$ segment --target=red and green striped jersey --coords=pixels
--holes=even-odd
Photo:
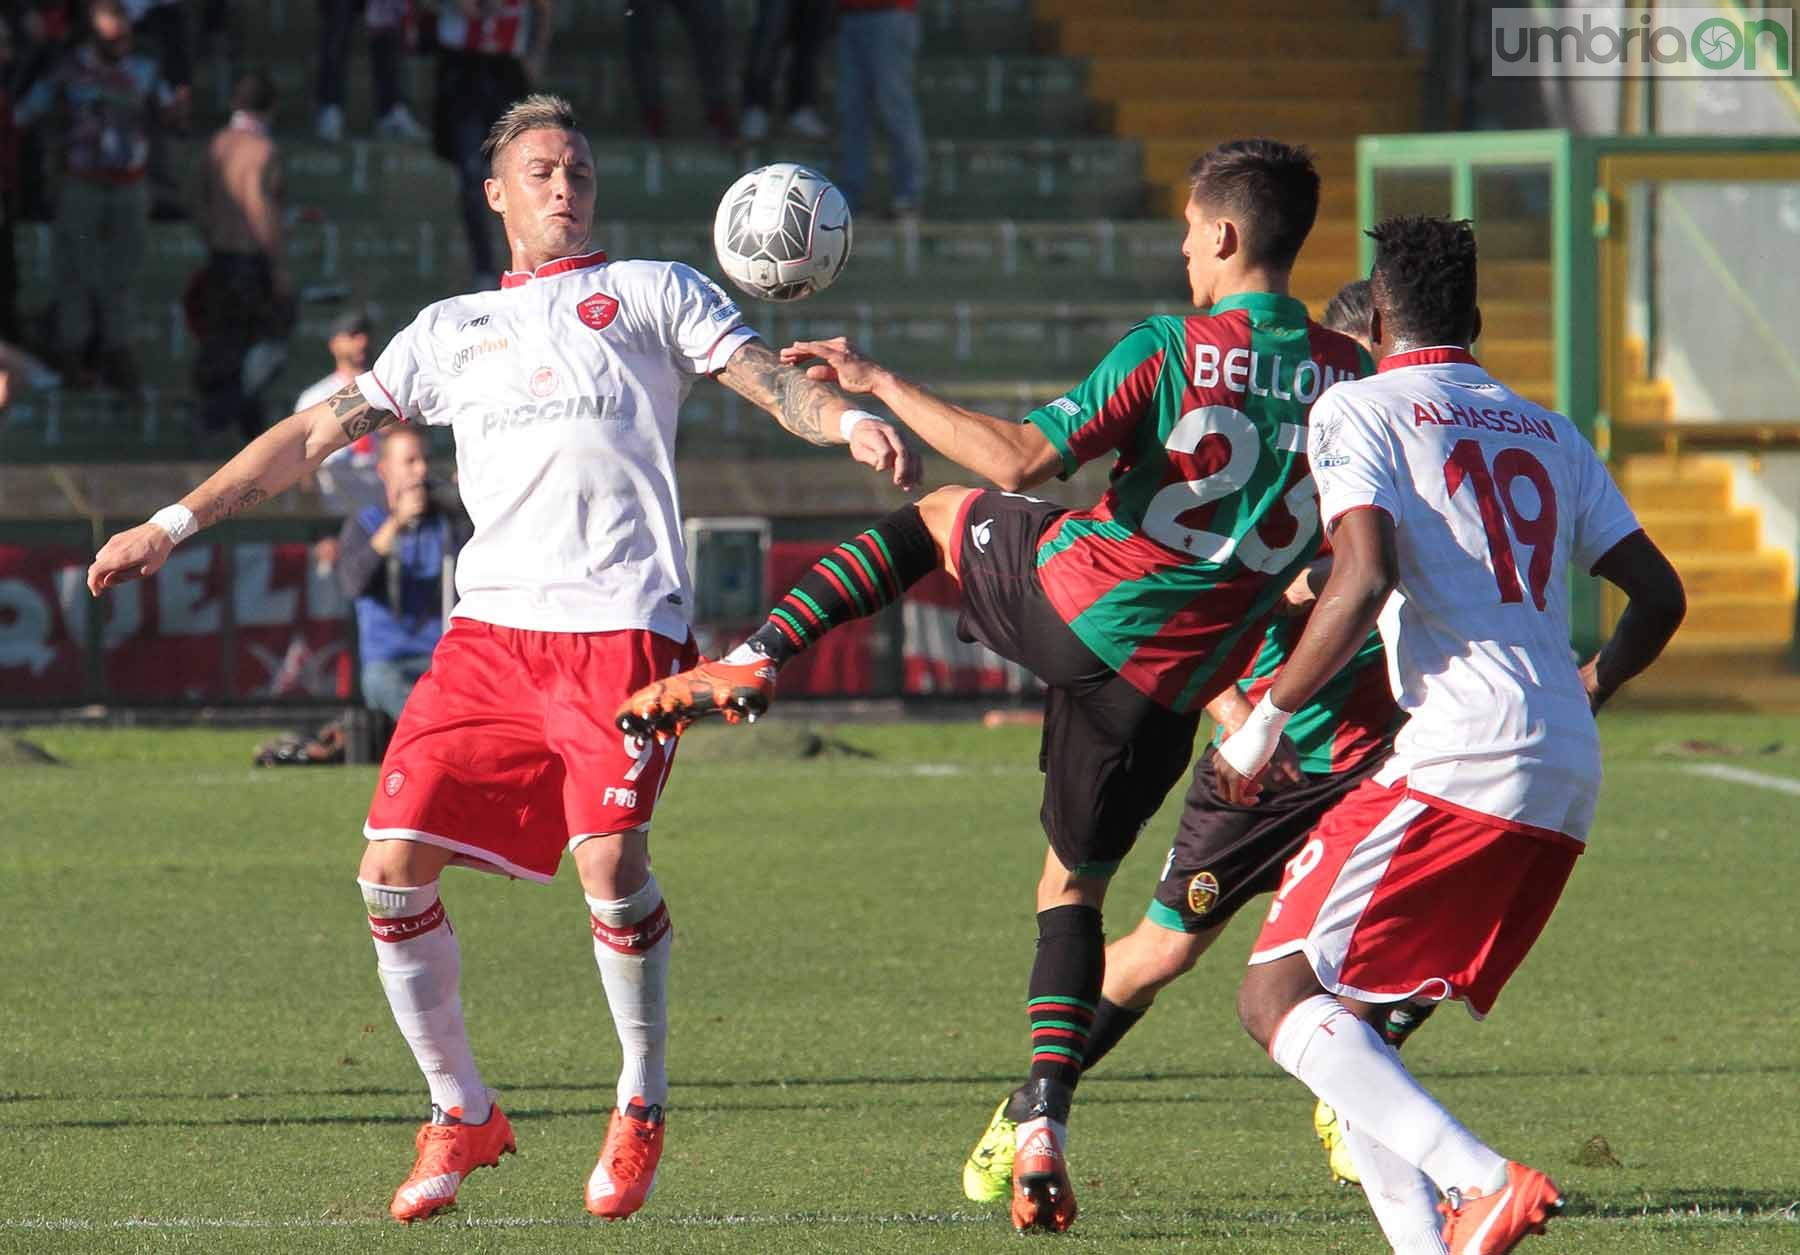
[[[1311,322],[1299,300],[1269,292],[1225,298],[1204,315],[1152,317],[1129,331],[1080,386],[1026,416],[1060,450],[1065,478],[1082,463],[1109,452],[1116,455],[1108,491],[1093,508],[1066,514],[1044,534],[1037,556],[1039,578],[1051,603],[1096,656],[1161,705],[1180,711],[1198,708],[1241,674],[1252,659],[1269,608],[1318,547],[1318,503],[1305,456],[1307,416],[1313,401],[1333,382],[1370,373],[1368,358],[1354,341]]]
[[[1373,633],[1347,664],[1309,702],[1294,713],[1284,730],[1297,749],[1301,770],[1314,775],[1336,774],[1354,769],[1375,754],[1385,754],[1405,717],[1392,695],[1386,665],[1386,657],[1379,633]],[[1237,684],[1252,705],[1259,701],[1299,640],[1306,621],[1304,617],[1272,618],[1248,671]]]

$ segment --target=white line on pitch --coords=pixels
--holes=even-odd
[[[373,1218],[306,1218],[269,1220],[202,1217],[137,1218],[111,1221],[52,1217],[46,1218],[0,1219],[0,1231],[202,1230],[269,1231],[391,1227],[389,1220]],[[696,1215],[660,1217],[660,1223],[688,1227],[823,1225],[834,1226],[869,1225],[954,1225],[992,1222],[991,1216],[953,1211],[949,1213],[841,1214]],[[432,1227],[475,1228],[601,1227],[585,1217],[440,1218]]]
[[[1703,776],[1746,785],[1763,788],[1800,797],[1800,780],[1753,771],[1722,764],[1697,764],[1685,766],[1682,770],[1688,774]]]

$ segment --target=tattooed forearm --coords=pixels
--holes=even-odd
[[[326,403],[337,420],[347,441],[354,441],[366,434],[398,422],[397,416],[387,411],[371,406],[355,384],[349,384],[329,398]]]
[[[266,500],[269,494],[260,486],[253,484],[238,484],[231,487],[194,511],[199,527],[206,527],[249,510]]]
[[[774,352],[759,341],[748,342],[734,354],[718,377],[720,382],[770,413],[785,429],[815,445],[841,444],[834,419],[849,403],[836,388],[808,377],[803,369],[782,364]]]

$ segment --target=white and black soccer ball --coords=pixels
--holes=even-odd
[[[746,173],[733,184],[719,203],[714,225],[715,253],[722,268],[733,284],[757,299],[792,302],[823,290],[837,280],[849,258],[852,246],[851,214],[842,193],[825,177],[810,168],[792,163],[774,163]]]

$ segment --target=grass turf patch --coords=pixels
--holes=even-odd
[[[670,1146],[655,1200],[629,1225],[606,1227],[581,1211],[580,1191],[605,1125],[617,1055],[572,868],[548,888],[455,871],[444,897],[465,949],[464,996],[477,1055],[515,1123],[522,1152],[467,1184],[457,1213],[409,1231],[384,1219],[387,1196],[407,1169],[425,1092],[382,1001],[353,877],[374,769],[255,770],[244,764],[261,731],[45,729],[30,733],[66,770],[1,769],[0,938],[6,953],[0,1054],[0,1250],[337,1250],[979,1251],[1016,1248],[1002,1212],[960,1198],[959,1162],[1028,1057],[1022,1005],[1033,936],[1031,892],[1042,857],[1033,729],[896,723],[820,729],[855,753],[683,761],[658,812],[655,862],[675,919]],[[1485,1026],[1447,1009],[1407,1049],[1412,1067],[1482,1137],[1557,1176],[1573,1203],[1542,1248],[1576,1251],[1794,1251],[1800,1176],[1791,1147],[1800,1037],[1788,968],[1799,949],[1791,795],[1690,770],[1720,762],[1782,780],[1800,776],[1785,720],[1618,713],[1602,721],[1610,774],[1598,825],[1557,916]],[[1311,1100],[1236,1028],[1230,998],[1260,912],[1252,909],[1083,1085],[1071,1157],[1083,1216],[1068,1240],[1097,1251],[1373,1252],[1381,1240],[1358,1194],[1333,1189],[1307,1123]],[[1136,924],[1174,825],[1173,804],[1151,825],[1114,883],[1108,933]],[[1682,740],[1777,751],[1668,754]],[[730,733],[752,744],[782,721]]]

